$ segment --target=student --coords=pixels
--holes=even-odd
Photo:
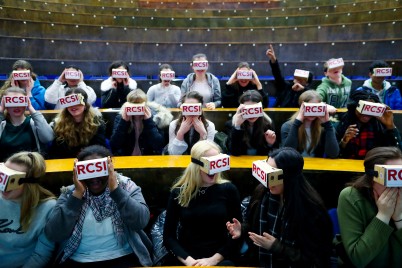
[[[225,226],[226,222],[234,217],[241,217],[240,204],[240,198],[237,188],[231,183],[223,178],[221,172],[209,175],[200,169],[200,158],[205,157],[217,156],[220,152],[220,148],[213,142],[204,140],[198,142],[192,147],[191,152],[192,163],[190,163],[180,178],[172,187],[167,207],[163,238],[166,248],[171,251],[174,255],[171,263],[167,262],[166,265],[207,266],[234,266],[233,259],[238,253],[238,242],[233,240],[229,237]]]
[[[402,260],[401,256],[402,248],[402,187],[386,187],[373,180],[375,175],[374,165],[402,165],[402,153],[398,148],[392,147],[376,147],[367,153],[364,160],[365,173],[352,183],[340,193],[337,210],[342,242],[350,261],[357,267],[402,267]]]
[[[401,137],[399,132],[394,123],[394,117],[392,112],[388,106],[382,117],[376,117],[362,114],[356,109],[360,100],[368,101],[376,103],[380,103],[378,96],[366,90],[354,90],[350,96],[350,99],[347,106],[347,111],[340,120],[339,124],[336,128],[337,138],[340,148],[340,158],[359,159],[364,159],[366,153],[373,148],[381,146],[395,146],[402,149]]]
[[[369,68],[369,75],[370,79],[364,81],[363,86],[356,89],[357,90],[371,90],[371,92],[379,96],[381,102],[387,105],[393,110],[402,110],[402,97],[400,91],[397,87],[393,86],[382,76],[377,76],[373,73],[375,68],[388,68],[390,67],[386,62],[382,61],[374,61]]]
[[[45,98],[46,102],[55,105],[54,109],[60,109],[60,105],[58,102],[59,98],[64,97],[68,89],[74,87],[78,87],[83,89],[86,93],[88,97],[88,102],[91,106],[95,102],[97,97],[93,89],[89,86],[87,86],[83,80],[84,76],[81,70],[74,66],[70,66],[65,68],[59,78],[54,81],[52,85],[47,88],[45,94]],[[79,72],[80,79],[66,79],[65,73],[69,71],[75,71]]]
[[[267,105],[267,95],[264,91],[261,83],[255,71],[251,69],[247,62],[240,62],[238,67],[227,82],[226,87],[224,91],[222,91],[222,106],[225,108],[237,108],[239,104],[239,98],[245,91],[250,90],[256,90],[260,93],[263,98],[263,106],[266,107]],[[252,79],[238,79],[238,71],[252,71]]]
[[[301,94],[299,98],[300,108],[291,118],[291,119],[284,123],[281,128],[282,147],[291,147],[297,150],[305,157],[320,157],[337,158],[339,154],[339,145],[336,136],[335,130],[329,118],[329,109],[326,108],[324,116],[317,117],[315,116],[304,116],[305,107],[303,103],[321,103],[321,96],[314,90],[308,90]]]
[[[147,98],[149,102],[155,102],[165,107],[170,108],[177,108],[178,104],[181,94],[180,88],[178,86],[171,84],[171,80],[161,80],[161,72],[174,72],[173,68],[168,64],[162,64],[159,68],[159,77],[160,83],[157,84],[150,87],[147,92]]]
[[[295,107],[293,108],[299,107],[298,102],[300,95],[305,91],[310,89],[310,85],[313,79],[313,75],[310,71],[308,78],[294,77],[294,79],[291,83],[285,80],[281,73],[279,65],[274,49],[271,44],[270,47],[266,52],[266,54],[270,60],[269,62],[271,67],[272,73],[275,79],[276,93],[277,100],[276,101],[275,107]]]
[[[52,107],[46,102],[44,97],[46,89],[41,85],[39,80],[37,76],[33,71],[33,67],[28,61],[22,60],[17,60],[12,67],[13,71],[23,71],[30,70],[30,78],[26,80],[14,80],[11,73],[9,77],[5,82],[3,86],[0,90],[2,94],[7,88],[12,87],[18,87],[24,89],[26,93],[29,98],[31,103],[35,110],[45,110]]]
[[[332,244],[332,225],[329,216],[319,195],[303,176],[304,159],[294,148],[282,147],[270,153],[267,163],[272,167],[283,170],[282,180],[283,184],[273,186],[269,184],[267,188],[261,184],[257,187],[252,196],[247,211],[246,222],[241,223],[236,219],[227,223],[227,227],[233,239],[245,237],[249,247],[246,257],[248,266],[267,267],[329,267]]]
[[[192,60],[192,64],[194,72],[188,75],[183,81],[181,85],[181,92],[182,96],[183,96],[190,91],[197,91],[203,96],[205,107],[208,109],[213,110],[216,108],[221,107],[221,90],[219,81],[217,77],[212,74],[207,72],[207,69],[199,70],[194,70],[194,61],[207,61],[207,58],[205,54],[200,53],[193,56]]]
[[[317,91],[320,95],[322,100],[328,104],[333,106],[336,108],[345,108],[351,91],[352,81],[342,74],[343,70],[343,66],[331,67],[331,62],[333,62],[337,59],[330,59],[324,63],[324,72],[325,76],[322,80],[321,84],[317,87]]]
[[[129,66],[125,62],[121,61],[114,61],[108,68],[108,73],[110,77],[106,80],[101,83],[101,96],[102,108],[119,108],[125,103],[128,93],[133,90],[137,89],[137,84],[134,79],[130,78]],[[114,78],[112,75],[112,69],[123,69],[127,71],[126,78]]]
[[[206,140],[213,141],[216,132],[214,123],[206,119],[203,112],[200,116],[196,115],[188,115],[184,116],[181,112],[178,119],[172,121],[169,126],[169,136],[168,153],[171,155],[178,155],[189,154],[193,145],[197,142],[201,140]],[[202,95],[196,91],[189,91],[183,98],[183,104],[199,103],[204,104]]]
[[[2,267],[45,267],[51,259],[55,245],[47,239],[44,233],[44,227],[52,210],[56,204],[55,197],[51,192],[39,185],[39,179],[45,175],[46,169],[46,165],[42,156],[36,152],[20,152],[10,156],[4,164],[6,168],[19,172],[26,172],[25,178],[21,179],[22,183],[19,188],[11,190],[2,191],[0,195],[0,217],[1,221],[0,232],[0,258]]]
[[[34,109],[29,98],[28,101],[28,106],[10,107],[5,107],[4,97],[25,97],[26,93],[25,90],[17,87],[10,87],[5,90],[0,106],[0,161],[4,161],[13,154],[22,151],[36,151],[46,156],[47,150],[47,144],[54,139],[54,134],[52,129],[42,114]],[[24,115],[27,108],[29,114],[28,116]]]
[[[76,158],[81,149],[87,146],[97,144],[104,146],[106,146],[106,142],[105,133],[106,127],[101,114],[98,110],[93,108],[88,102],[87,95],[83,89],[79,88],[69,88],[66,93],[66,97],[73,94],[81,95],[83,99],[81,104],[63,108],[51,123],[56,137],[50,147],[49,153],[49,157],[54,159],[69,158]]]
[[[108,157],[108,176],[82,180],[78,180],[75,166],[73,172],[73,180],[74,184],[63,188],[55,208],[51,214],[45,228],[45,233],[49,240],[60,243],[59,251],[56,259],[61,267],[128,267],[151,266],[152,262],[150,252],[152,244],[143,230],[148,223],[150,216],[150,212],[139,187],[129,178],[115,172],[110,152],[104,146],[94,145],[83,149],[74,162],[83,161]]]
[[[163,107],[159,107],[159,110],[153,110],[147,101],[146,95],[142,90],[138,89],[134,91],[131,91],[127,96],[127,102],[122,107],[114,122],[113,133],[110,140],[112,151],[115,155],[121,155],[125,156],[136,155],[157,155],[161,154],[165,143],[163,128],[167,127],[173,117],[167,109]],[[145,110],[144,115],[127,115],[126,107],[130,106],[130,104],[140,104],[145,102]],[[154,116],[152,112],[156,113]]]
[[[247,105],[251,105],[256,104],[262,101],[261,94],[254,90],[249,90],[242,94],[239,99],[240,105],[237,109],[236,114],[233,116],[232,125],[229,138],[229,145],[231,154],[236,156],[241,155],[267,155],[276,145],[276,136],[271,118],[264,112],[262,117],[249,118],[245,119],[242,117],[244,113],[243,108]]]

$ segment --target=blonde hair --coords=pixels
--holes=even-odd
[[[177,182],[173,185],[171,189],[180,188],[180,192],[177,198],[179,204],[183,207],[187,207],[192,199],[196,197],[196,195],[202,184],[202,180],[200,170],[200,166],[194,163],[190,163],[182,175]],[[194,144],[191,150],[191,157],[199,160],[199,159],[205,155],[208,150],[215,149],[220,153],[221,149],[215,142],[206,140],[202,140]],[[221,172],[217,173],[215,180],[217,184],[228,182],[228,180],[224,179]]]
[[[53,193],[39,185],[38,183],[27,183],[23,185],[23,191],[21,201],[20,224],[24,233],[28,230],[35,212],[35,208],[41,203],[51,199],[57,199]],[[8,162],[23,166],[26,168],[26,178],[36,178],[39,182],[39,178],[45,175],[46,171],[46,164],[44,159],[42,155],[36,152],[27,152],[23,151],[13,155],[7,159]]]
[[[311,140],[309,148],[307,148],[307,135],[304,123],[299,127],[298,132],[298,151],[306,151],[310,154],[318,144],[321,136],[322,130],[321,121],[316,117],[311,124]],[[308,102],[315,99],[319,100],[321,102],[322,100],[319,94],[314,90],[308,90],[301,94],[298,101],[300,107],[303,102]],[[296,118],[301,109],[299,111],[295,112],[290,119],[292,123]]]
[[[96,133],[99,126],[101,125],[102,121],[101,117],[97,115],[95,110],[87,101],[87,94],[83,89],[79,88],[71,88],[66,91],[66,96],[73,94],[81,94],[84,96],[85,108],[84,112],[84,117],[83,121],[77,124],[67,108],[65,108],[56,116],[55,121],[54,132],[56,137],[56,141],[61,142],[65,142],[68,146],[72,147],[79,146],[85,146],[89,143],[92,138]]]

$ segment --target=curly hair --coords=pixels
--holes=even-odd
[[[102,122],[102,118],[96,114],[95,110],[87,101],[88,98],[86,93],[83,89],[79,88],[71,88],[66,91],[66,96],[73,94],[80,94],[84,96],[85,107],[84,114],[84,118],[82,122],[77,123],[71,115],[67,108],[65,108],[57,115],[55,119],[55,123],[54,132],[56,137],[56,141],[60,142],[64,142],[71,147],[87,145],[91,139],[96,133],[98,128]]]

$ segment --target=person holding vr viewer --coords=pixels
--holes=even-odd
[[[337,210],[341,236],[343,245],[347,256],[353,265],[357,267],[402,267],[402,188],[400,171],[402,168],[402,153],[397,147],[377,147],[367,152],[364,161],[364,165],[365,173],[352,182],[340,193]],[[388,178],[393,174],[400,178]],[[381,165],[385,165],[383,169],[379,168]]]
[[[2,267],[46,267],[49,263],[54,252],[55,244],[47,239],[44,233],[44,227],[56,203],[56,198],[51,192],[39,185],[40,178],[44,176],[46,172],[46,164],[43,156],[36,152],[31,152],[23,151],[10,156],[4,163],[0,163],[0,175],[2,182],[0,185],[0,217],[1,221],[0,232],[0,258]]]
[[[212,141],[204,140],[196,143],[191,150],[191,161],[180,178],[176,181],[172,187],[167,207],[163,238],[165,247],[175,256],[170,256],[165,264],[170,265],[199,266],[234,266],[233,259],[237,257],[239,250],[239,242],[231,239],[226,228],[225,223],[234,217],[241,217],[239,192],[235,186],[223,177],[221,170],[229,170],[229,156],[222,154],[218,145]],[[221,169],[211,168],[211,161],[219,162]],[[214,156],[214,160],[209,158]]]
[[[10,87],[4,91],[1,99],[0,108],[0,161],[4,161],[13,154],[22,151],[36,151],[47,157],[47,146],[54,138],[54,133],[52,129],[41,112],[37,111],[33,106],[24,89],[17,87]],[[28,111],[29,115],[25,115],[26,110]]]
[[[402,144],[400,132],[396,127],[394,123],[394,116],[392,111],[388,106],[381,104],[378,96],[370,91],[366,90],[356,90],[351,93],[347,106],[347,112],[341,118],[339,123],[336,128],[337,140],[339,141],[340,153],[340,158],[355,159],[364,159],[366,153],[373,148],[383,146],[395,146],[402,150]],[[366,110],[365,107],[372,107]]]
[[[151,242],[143,230],[149,222],[150,212],[142,194],[140,187],[134,183],[131,179],[115,172],[110,150],[98,144],[84,148],[80,153],[74,163],[73,174],[73,180],[74,184],[64,188],[45,227],[45,233],[49,240],[60,244],[56,259],[60,267],[135,267],[152,265],[151,252],[152,247]],[[89,167],[90,163],[100,168],[94,173],[85,172]]]
[[[238,67],[228,80],[226,84],[225,90],[222,91],[222,106],[225,108],[237,108],[239,104],[239,98],[242,94],[248,90],[256,90],[260,93],[263,98],[263,107],[267,107],[267,95],[264,91],[261,83],[255,71],[251,69],[249,64],[246,62],[239,62]]]
[[[264,267],[329,267],[332,244],[332,224],[326,209],[319,195],[303,176],[304,159],[295,149],[288,147],[282,147],[271,152],[267,161],[261,160],[253,163],[253,174],[261,183],[256,188],[247,207],[246,220],[242,224],[237,217],[227,223],[227,227],[233,239],[245,240],[249,248],[245,256],[245,262],[247,266]],[[256,172],[254,165],[259,165],[261,170],[265,170],[267,176],[261,176],[262,172]]]
[[[339,145],[336,137],[336,133],[329,116],[330,109],[329,105],[322,103],[320,95],[314,90],[308,90],[300,95],[299,99],[300,109],[286,122],[282,125],[281,130],[282,146],[295,148],[305,157],[320,157],[337,158],[339,154]],[[320,105],[321,106],[312,106],[315,104]],[[318,112],[312,112],[313,110]]]
[[[273,122],[269,116],[263,111],[262,104],[262,96],[257,90],[249,90],[242,94],[239,99],[240,104],[235,114],[232,119],[232,126],[230,130],[229,141],[229,146],[231,154],[236,156],[241,155],[267,155],[271,150],[277,146]]]

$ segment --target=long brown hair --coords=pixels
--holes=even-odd
[[[302,152],[306,151],[310,154],[314,150],[318,143],[319,143],[322,131],[322,127],[319,118],[315,118],[311,124],[311,140],[310,145],[307,149],[307,134],[306,129],[304,123],[299,127],[298,132],[298,150]],[[319,94],[314,90],[308,90],[300,95],[298,102],[300,107],[303,102],[308,102],[315,99],[319,100],[321,102],[322,100]],[[300,110],[294,113],[290,119],[292,123],[296,118]]]
[[[24,186],[21,202],[20,222],[22,229],[24,232],[28,230],[32,220],[35,212],[35,208],[41,203],[51,199],[56,199],[55,195],[48,190],[44,188],[37,183],[27,183],[22,185]],[[36,152],[20,152],[15,154],[8,158],[8,162],[24,166],[26,169],[26,178],[33,178],[38,179],[46,174],[46,166],[45,161],[42,155]]]

